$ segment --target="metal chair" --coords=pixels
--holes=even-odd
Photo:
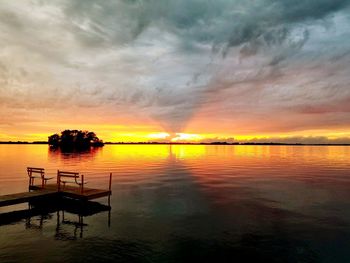
[[[57,182],[59,192],[61,189],[61,182],[63,185],[63,190],[65,187],[66,183],[71,183],[79,185],[80,191],[82,194],[84,190],[84,184],[88,183],[86,182],[88,181],[84,181],[84,175],[82,175],[80,176],[78,172],[72,172],[62,171],[58,170],[57,175]]]
[[[44,168],[28,167],[27,168],[27,173],[29,177],[29,187],[34,186],[34,179],[36,178],[40,178],[42,181],[41,187],[44,188],[47,183],[47,181],[54,178],[55,177],[45,177],[45,173]]]

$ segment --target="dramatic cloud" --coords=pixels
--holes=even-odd
[[[0,9],[0,106],[2,115],[0,119],[0,131],[11,125],[40,122],[45,111],[45,122],[81,119],[81,123],[88,123],[93,115],[102,122],[126,122],[117,124],[142,123],[161,127],[162,131],[172,134],[184,132],[220,134],[262,134],[313,131],[328,134],[333,131],[350,132],[350,41],[350,0],[247,0],[115,0],[17,1],[2,1]]]

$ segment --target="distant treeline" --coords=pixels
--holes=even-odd
[[[277,143],[271,142],[265,143],[245,142],[193,142],[195,143],[187,142],[106,142],[105,144],[113,145],[124,144],[136,144],[147,145],[151,144],[166,145],[282,145],[307,146],[307,145],[314,146],[330,146],[334,145],[339,146],[350,146],[350,144],[312,144],[292,143]]]
[[[267,143],[260,143],[248,142],[242,143],[236,142],[230,143],[232,142],[213,142],[207,143],[203,142],[199,143],[181,142],[109,142],[103,143],[100,139],[100,143],[89,145],[92,146],[103,146],[104,144],[115,145],[123,144],[127,145],[129,144],[150,145],[154,144],[161,145],[274,145],[307,146],[350,146],[350,144],[313,144],[293,143],[275,143],[271,142]],[[32,142],[22,141],[0,141],[0,144],[49,144],[48,142],[44,141],[36,141]]]
[[[58,134],[54,134],[48,137],[48,144],[52,147],[59,147],[69,149],[67,148],[81,149],[85,149],[91,147],[101,147],[104,145],[103,141],[98,138],[94,132],[77,130],[65,130]]]
[[[197,142],[191,143],[193,142],[105,142],[105,144],[163,144],[182,145],[237,145],[240,143],[238,142],[231,143],[225,142],[210,142],[212,143]]]
[[[35,141],[31,142],[23,141],[0,141],[0,144],[48,144],[48,142],[46,141]]]

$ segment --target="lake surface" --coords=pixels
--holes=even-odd
[[[106,261],[127,262],[243,262],[250,260],[258,262],[350,262],[350,147],[336,146],[242,146],[168,145],[109,145],[89,152],[65,154],[58,151],[51,151],[47,145],[0,145],[0,195],[26,191],[28,186],[26,166],[44,167],[49,175],[55,176],[57,169],[78,171],[84,174],[91,187],[108,188],[108,176],[111,171],[113,176],[110,219],[107,211],[84,217],[84,225],[77,225],[79,216],[73,213],[58,211],[45,213],[4,224],[0,222],[0,262],[91,262]],[[0,214],[15,209],[26,209],[28,205],[0,208]],[[106,198],[100,198],[98,202],[107,203]]]

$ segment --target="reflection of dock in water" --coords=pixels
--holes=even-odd
[[[25,225],[26,229],[33,229],[42,230],[48,218],[51,221],[56,213],[56,219],[55,238],[61,240],[68,240],[77,239],[78,237],[82,238],[84,229],[88,224],[84,223],[84,217],[91,216],[103,212],[108,212],[108,226],[110,226],[111,207],[108,205],[104,205],[100,203],[91,201],[83,201],[71,199],[52,198],[50,199],[43,199],[29,202],[28,210],[27,209],[0,214],[0,225],[12,224],[25,219]]]

